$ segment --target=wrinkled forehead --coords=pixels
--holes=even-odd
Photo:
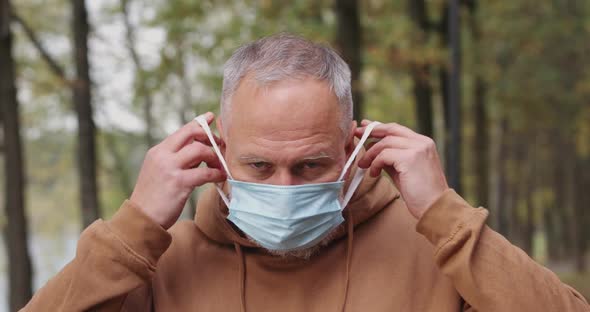
[[[227,133],[229,137],[237,135],[241,137],[248,136],[275,139],[290,138],[294,140],[316,135],[336,138],[341,136],[340,122],[342,117],[337,97],[326,82],[321,81],[311,78],[307,79],[295,79],[275,82],[268,84],[262,85],[252,79],[244,79],[232,97],[232,103],[228,118],[229,126]]]

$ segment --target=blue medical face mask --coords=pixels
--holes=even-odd
[[[217,189],[221,197],[230,210],[227,218],[248,236],[254,240],[261,246],[272,251],[287,251],[308,248],[318,243],[344,221],[342,210],[347,204],[363,178],[365,170],[358,168],[346,193],[341,197],[344,184],[343,178],[373,129],[380,122],[374,122],[369,125],[344,167],[339,179],[335,182],[294,185],[272,185],[246,182],[234,180],[204,117],[200,116],[195,119],[205,131],[228,176],[228,182],[230,186],[231,200],[227,197],[218,184]]]

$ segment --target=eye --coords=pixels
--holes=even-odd
[[[319,162],[304,162],[299,164],[293,169],[300,174],[305,174],[306,172],[310,173],[312,172],[316,172],[323,167],[323,164]]]
[[[270,167],[270,164],[266,162],[252,162],[254,163],[250,163],[250,166],[255,169],[266,169]]]
[[[307,162],[303,164],[305,169],[314,169],[320,167],[320,164],[316,162]]]

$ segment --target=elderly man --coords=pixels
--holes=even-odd
[[[75,259],[35,295],[24,311],[462,311],[590,311],[583,297],[484,224],[489,213],[483,208],[473,208],[448,187],[432,140],[400,125],[362,121],[359,126],[352,119],[350,72],[346,64],[333,50],[292,35],[280,34],[256,41],[239,48],[225,64],[220,118],[216,120],[219,138],[209,131],[215,116],[210,112],[185,125],[147,153],[134,192],[110,221],[96,221],[81,235]],[[191,191],[207,183],[217,183],[200,197],[195,221],[176,222]],[[365,152],[360,151],[367,137],[379,140]],[[391,179],[381,175],[383,169]]]

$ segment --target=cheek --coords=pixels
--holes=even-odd
[[[339,158],[337,162],[337,175],[337,179],[344,169],[344,167],[346,163],[349,159],[350,158],[355,147],[355,145],[350,146],[352,147],[347,146],[343,148],[343,152],[341,153]],[[361,153],[357,154],[354,160],[353,158],[352,161],[343,178],[345,180],[346,180],[350,177],[350,172],[356,168],[357,166],[357,162],[361,159],[364,154],[362,151]]]
[[[320,182],[333,182],[337,181],[341,174],[345,164],[347,158],[345,153],[341,153],[335,163],[324,173]]]

